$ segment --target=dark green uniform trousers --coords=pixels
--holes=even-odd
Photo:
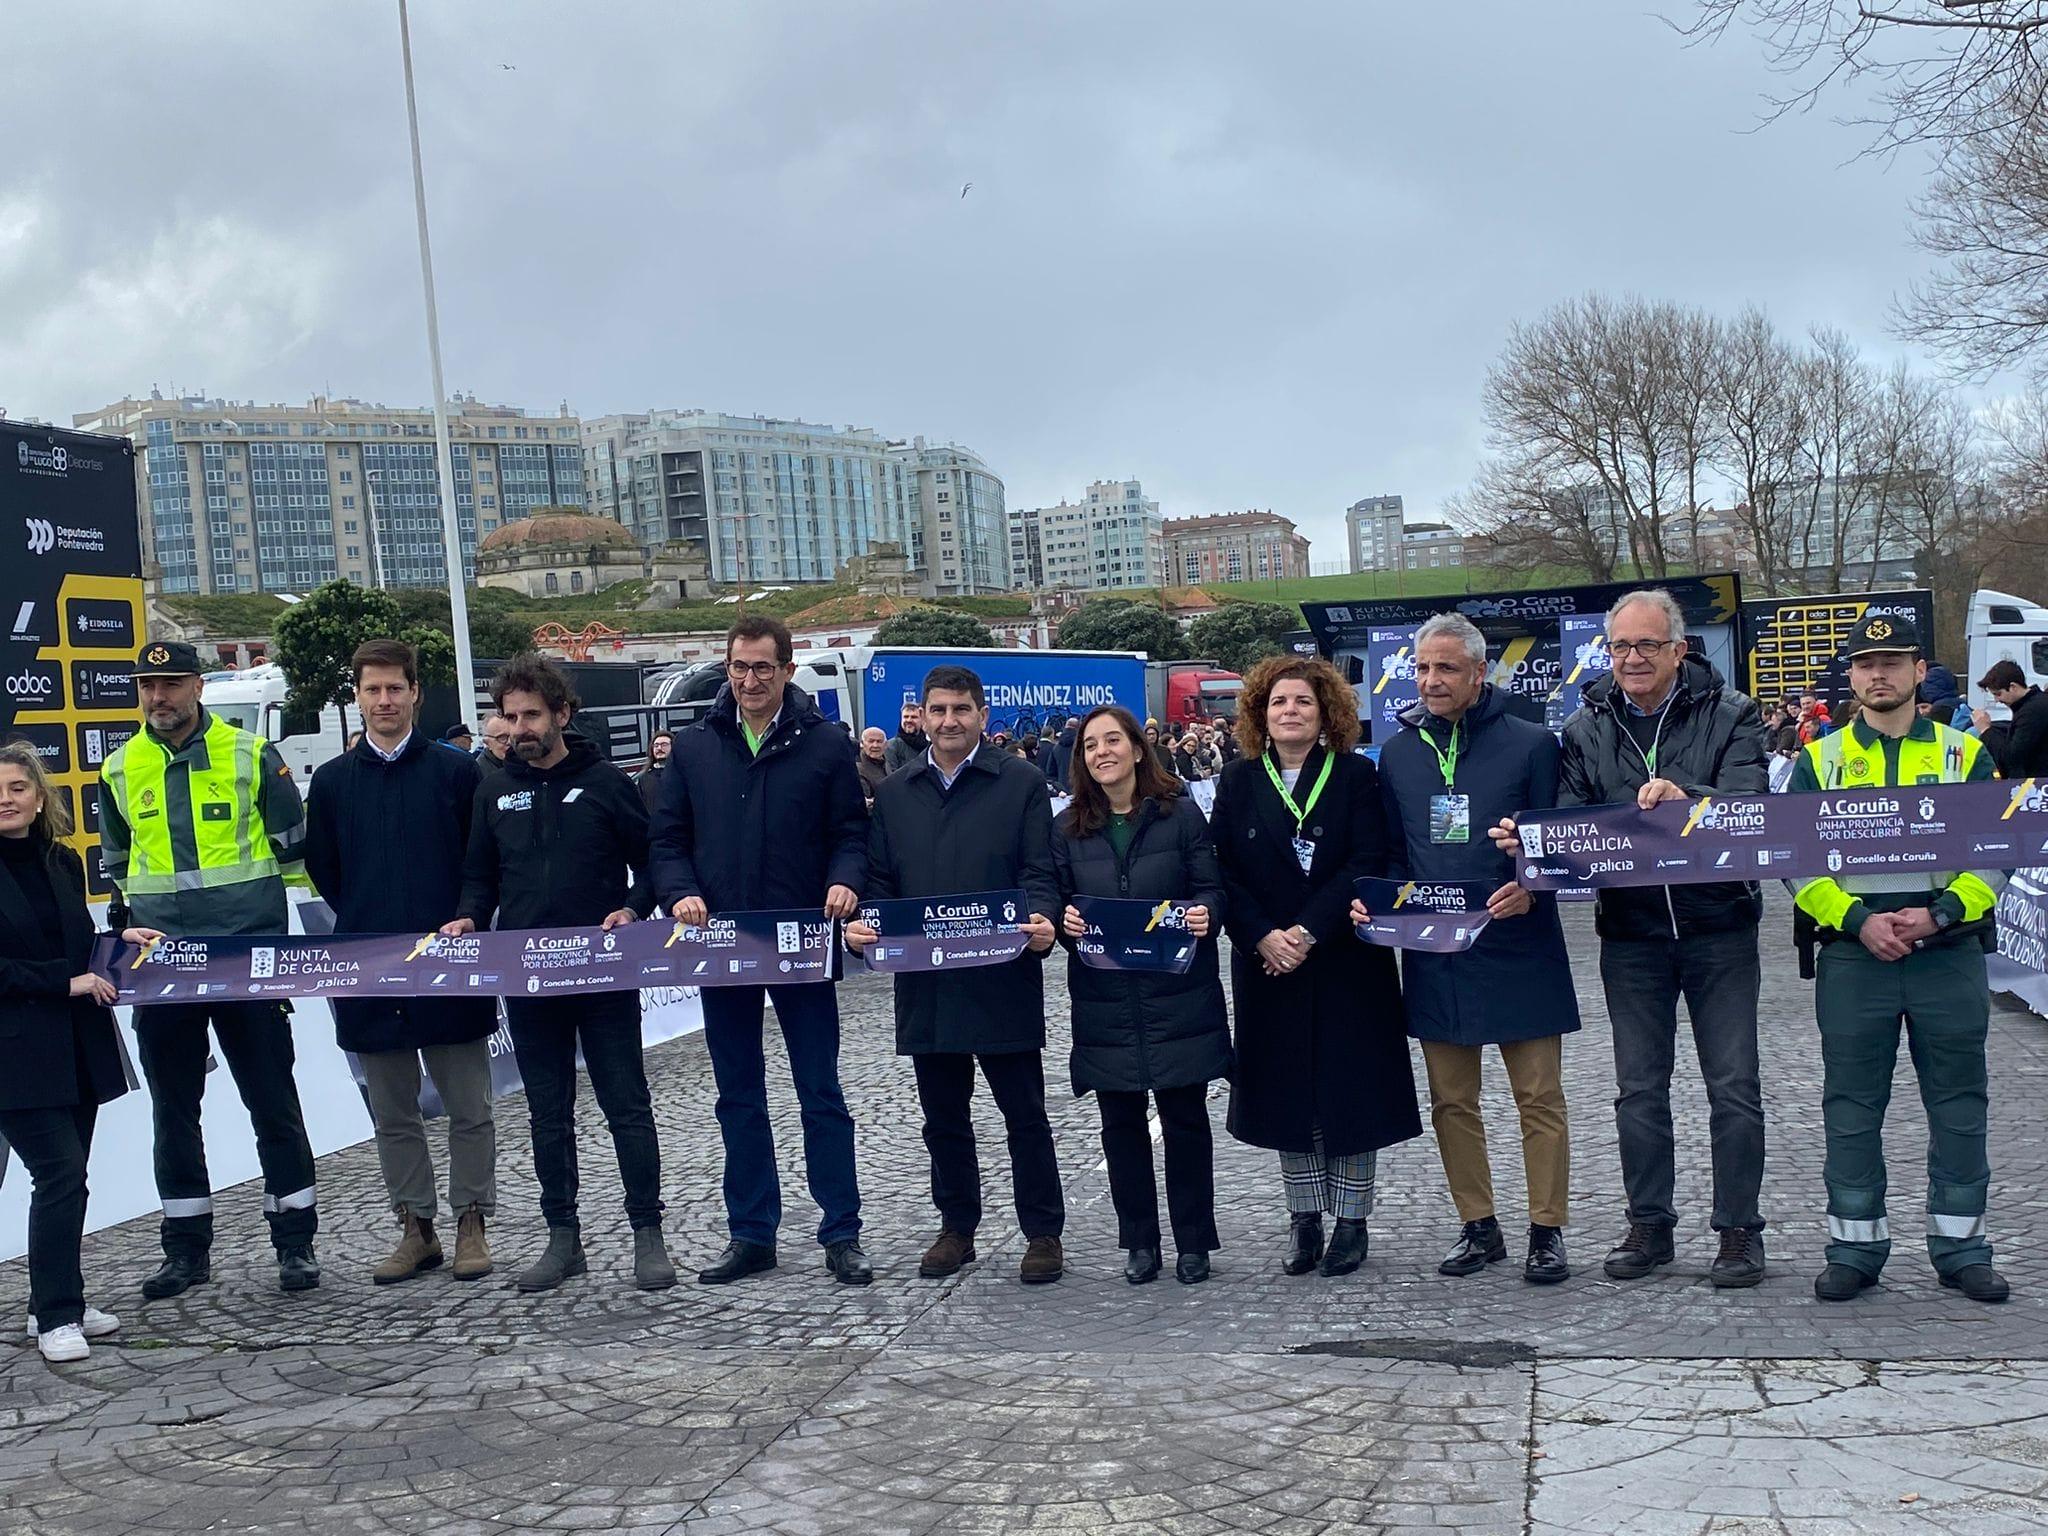
[[[1853,939],[1828,944],[1819,956],[1816,1004],[1824,1069],[1825,1169],[1830,1239],[1826,1259],[1877,1276],[1890,1252],[1882,1128],[1892,1089],[1902,1018],[1929,1127],[1928,1247],[1935,1268],[1944,1277],[1970,1265],[1992,1262],[1984,1218],[1988,1181],[1986,1051],[1989,1003],[1984,954],[1969,943],[1923,950],[1896,962],[1881,962]]]

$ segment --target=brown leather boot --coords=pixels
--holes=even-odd
[[[493,1265],[485,1233],[485,1219],[479,1208],[473,1205],[462,1212],[459,1220],[456,1252],[451,1272],[458,1281],[474,1280],[490,1274]]]
[[[373,1271],[373,1282],[379,1286],[401,1282],[442,1264],[444,1255],[431,1223],[408,1211],[404,1215],[401,1239],[391,1255]]]
[[[976,1254],[971,1236],[945,1229],[924,1256],[919,1267],[920,1276],[926,1278],[941,1278],[955,1274],[965,1265],[975,1262]]]
[[[1062,1277],[1064,1265],[1063,1247],[1059,1237],[1044,1236],[1030,1239],[1020,1267],[1020,1278],[1023,1284],[1043,1284],[1057,1281]]]

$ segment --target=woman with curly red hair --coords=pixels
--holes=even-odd
[[[1233,1085],[1228,1128],[1242,1142],[1278,1150],[1291,1225],[1285,1273],[1349,1274],[1366,1259],[1378,1150],[1421,1133],[1396,969],[1391,951],[1359,943],[1349,925],[1354,880],[1389,872],[1389,837],[1374,764],[1352,751],[1360,734],[1355,695],[1324,660],[1276,655],[1255,665],[1239,697],[1236,733],[1244,754],[1220,774],[1211,826],[1226,891],[1226,930],[1231,939],[1237,1073]],[[1325,1244],[1324,1213],[1337,1223]]]

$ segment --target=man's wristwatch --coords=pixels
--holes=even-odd
[[[1955,925],[1958,920],[1951,910],[1937,905],[1930,908],[1930,915],[1937,931],[1943,931]]]

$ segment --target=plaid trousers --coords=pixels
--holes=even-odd
[[[1370,1217],[1374,1205],[1377,1151],[1332,1157],[1324,1151],[1320,1127],[1313,1130],[1313,1150],[1307,1153],[1280,1152],[1280,1163],[1288,1210],[1292,1214],[1319,1214],[1327,1211],[1339,1220],[1364,1221]]]

